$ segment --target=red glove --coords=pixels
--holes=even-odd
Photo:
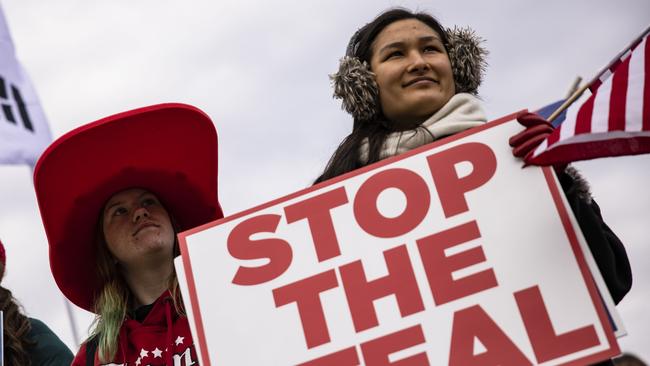
[[[514,156],[524,159],[543,141],[553,132],[553,126],[538,114],[528,112],[517,115],[517,119],[520,124],[527,128],[509,139],[509,144],[513,149],[512,151]]]
[[[551,124],[538,114],[527,112],[518,115],[517,118],[518,122],[526,128],[526,129],[513,136],[509,140],[509,145],[513,148],[512,152],[514,156],[526,160],[541,143],[553,132],[554,128]],[[554,166],[557,175],[566,169],[566,164]]]

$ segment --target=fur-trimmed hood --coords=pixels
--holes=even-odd
[[[568,166],[564,171],[572,180],[572,184],[570,188],[580,199],[588,203],[591,203],[592,197],[589,184],[586,179],[582,176],[576,168],[572,166]]]

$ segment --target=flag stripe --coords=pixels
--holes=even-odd
[[[549,147],[553,145],[558,141],[560,140],[560,137],[563,130],[563,125],[560,125],[549,135],[546,141]]]
[[[566,119],[559,127],[559,133],[552,139],[553,143],[549,143],[549,146],[551,146],[557,142],[573,136],[575,133],[576,119],[574,114],[572,118]]]
[[[621,62],[621,60],[617,60],[598,77],[589,87],[590,91],[594,94],[605,81],[609,79],[613,73],[616,68],[618,67]]]
[[[594,109],[594,103],[595,97],[592,95],[580,108],[576,118],[577,120],[575,130],[575,135],[591,132],[592,114]]]
[[[608,118],[608,131],[621,131],[625,130],[625,109],[628,83],[629,65],[630,57],[622,63],[614,74],[612,80],[612,90],[610,100],[610,112]]]
[[[595,100],[593,110],[591,132],[596,133],[604,132],[608,131],[609,126],[610,104],[610,100],[612,89],[612,77],[611,79],[606,80],[596,94],[592,96]]]
[[[642,130],[643,97],[644,89],[644,74],[645,52],[634,52],[630,58],[628,86],[626,102],[625,123],[625,131],[632,132],[637,132]],[[645,43],[643,43],[641,47],[645,50]]]

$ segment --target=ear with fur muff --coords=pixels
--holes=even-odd
[[[345,56],[340,61],[339,69],[337,73],[329,75],[334,87],[334,97],[338,99],[342,99],[342,108],[349,113],[356,119],[360,121],[371,121],[379,109],[379,93],[375,78],[375,74],[371,71],[369,65],[355,57],[351,56]]]
[[[452,67],[456,89],[456,93],[470,93],[476,95],[487,67],[487,63],[486,59],[488,52],[486,48],[482,47],[484,40],[480,37],[469,27],[462,28],[455,26],[452,28],[448,28],[447,31],[449,42],[447,49]]]

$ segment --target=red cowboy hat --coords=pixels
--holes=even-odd
[[[125,189],[137,187],[147,189],[156,195],[176,220],[181,231],[186,230],[223,217],[217,194],[217,133],[209,117],[197,108],[181,104],[160,104],[114,115],[72,130],[51,144],[37,162],[34,173],[34,184],[42,219],[49,242],[50,264],[55,281],[66,297],[78,306],[94,312],[94,302],[103,285],[97,274],[96,261],[96,238],[99,215],[106,201],[115,193]]]

